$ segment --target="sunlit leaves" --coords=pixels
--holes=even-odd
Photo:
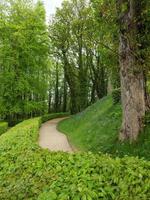
[[[0,90],[0,106],[5,108],[0,111],[3,116],[18,115],[27,115],[33,113],[31,112],[38,113],[43,112],[46,108],[47,88],[48,57],[49,47],[49,40],[48,36],[47,27],[45,23],[45,12],[43,4],[39,2],[35,5],[32,0],[25,1],[21,0],[22,1],[17,0],[13,1],[5,1],[5,4],[0,3],[0,9],[4,9],[3,10],[0,15],[0,83],[1,81]],[[42,108],[45,106],[45,109]]]

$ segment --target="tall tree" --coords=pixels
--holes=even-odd
[[[45,23],[45,12],[43,4],[39,1],[36,5],[30,0],[26,1],[20,0],[9,1],[5,1],[5,7],[3,2],[0,2],[0,7],[3,6],[3,11],[0,15],[0,59],[0,89],[1,93],[0,104],[0,115],[9,119],[10,120],[16,120],[24,118],[43,113],[46,107],[47,89],[47,65],[49,46],[49,40],[47,31],[47,27]]]
[[[145,115],[145,108],[144,79],[143,68],[145,60],[142,56],[142,49],[143,43],[142,39],[144,32],[143,30],[141,36],[141,30],[144,26],[143,21],[143,14],[145,11],[145,0],[138,1],[136,0],[118,0],[118,5],[117,3],[119,13],[120,31],[120,39],[119,56],[120,64],[121,72],[120,70],[121,80],[122,106],[123,106],[123,119],[122,128],[120,136],[121,140],[129,139],[131,141],[136,140],[143,126],[143,118]]]
[[[70,1],[64,1],[61,8],[57,10],[56,14],[52,20],[50,24],[50,29],[49,29],[51,41],[53,47],[52,54],[58,56],[63,65],[66,80],[68,84],[70,93],[70,107],[72,113],[76,113],[81,111],[87,107],[90,103],[95,101],[96,99],[101,98],[107,94],[107,83],[109,67],[108,66],[112,65],[112,62],[108,64],[110,54],[107,56],[108,51],[106,49],[104,45],[101,45],[101,40],[106,41],[106,38],[110,38],[110,31],[108,35],[106,29],[99,34],[99,26],[103,31],[103,23],[99,22],[95,17],[95,11],[88,0],[72,0]]]

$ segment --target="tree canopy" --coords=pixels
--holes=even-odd
[[[16,120],[23,117],[31,116],[35,114],[40,114],[44,112],[46,106],[47,92],[47,80],[48,64],[49,42],[47,27],[45,21],[45,12],[43,4],[40,2],[34,5],[32,1],[15,0],[17,1],[7,1],[1,2],[0,23],[0,90],[0,114],[6,118]]]
[[[138,2],[134,0],[104,0],[77,0],[63,1],[61,7],[57,9],[55,15],[51,17],[49,23],[46,24],[44,4],[40,1],[35,2],[31,0],[9,0],[0,2],[0,97],[0,114],[1,118],[11,121],[16,121],[49,112],[68,112],[75,114],[82,111],[87,107],[105,96],[113,93],[115,103],[122,101],[123,120],[120,138],[132,140],[136,140],[144,124],[143,119],[150,108],[150,77],[149,66],[150,28],[149,24],[150,20],[150,3],[145,0]]]

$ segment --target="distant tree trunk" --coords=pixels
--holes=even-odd
[[[104,69],[104,68],[105,67],[101,66],[98,71],[98,73],[96,79],[96,90],[98,98],[100,99],[107,95],[107,83],[105,79],[106,79],[106,75]]]
[[[61,112],[62,110],[62,106],[63,94],[62,87],[59,91],[59,96],[58,107],[57,112]]]
[[[74,70],[70,64],[67,58],[65,50],[62,50],[63,57],[64,63],[64,71],[67,83],[68,83],[70,91],[70,106],[71,114],[74,114],[79,112],[80,111],[79,102],[79,93],[78,80],[77,82]]]
[[[64,75],[64,79],[63,92],[63,112],[66,112],[67,110],[67,84],[65,74]]]
[[[137,38],[138,36],[138,28],[140,21],[139,17],[142,13],[141,6],[142,1],[132,0],[118,0],[118,6],[120,17],[119,16],[120,26],[120,46],[119,50],[120,60],[120,66],[121,86],[122,100],[123,112],[123,116],[122,129],[120,134],[120,138],[122,141],[125,140],[135,141],[137,138],[143,126],[143,118],[145,114],[145,109],[144,86],[144,79],[142,67],[142,64],[140,60],[140,56],[138,44],[139,42]]]
[[[111,77],[109,75],[108,79],[107,92],[108,95],[112,94],[113,89],[113,85],[111,81]]]
[[[78,55],[79,53],[78,57],[79,56],[78,60],[79,72],[79,76],[80,92],[80,109],[81,111],[85,109],[87,107],[88,103],[88,88],[87,83],[88,85],[87,76],[88,78],[87,71],[87,65],[86,67],[86,68],[85,68],[83,60],[83,38],[82,33],[78,39],[79,52]]]
[[[59,108],[59,77],[58,64],[56,64],[56,76],[55,74],[56,78],[55,89],[55,102],[54,106],[55,112],[58,112]]]
[[[51,113],[51,102],[52,98],[51,89],[49,89],[48,100],[48,113]]]
[[[107,75],[104,67],[101,63],[100,56],[99,52],[97,56],[95,56],[96,60],[95,64],[94,62],[93,64],[92,52],[91,54],[91,67],[90,65],[92,72],[93,76],[92,80],[93,80],[95,86],[95,90],[98,98],[100,99],[106,95],[107,95],[107,86],[108,84],[106,80],[107,80]]]
[[[93,55],[91,54],[91,50],[87,48],[86,51],[87,66],[89,70],[89,76],[90,84],[91,86],[89,87],[90,97],[88,104],[89,105],[95,103],[96,99],[96,85],[94,77],[94,73],[92,68],[93,64]]]
[[[91,102],[89,103],[93,103],[91,104],[95,103],[96,99],[96,94],[95,96],[96,91],[95,86],[95,82],[93,80],[92,84],[91,93]]]
[[[120,72],[119,59],[118,62],[116,66],[114,66],[114,67],[111,71],[109,78],[110,80],[108,81],[110,81],[112,85],[112,89],[116,89],[121,87]]]

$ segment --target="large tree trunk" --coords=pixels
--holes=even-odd
[[[134,142],[137,138],[143,126],[143,118],[145,114],[145,109],[144,86],[144,79],[142,67],[142,64],[140,60],[140,54],[138,36],[138,28],[140,21],[139,22],[140,17],[138,16],[143,12],[139,12],[140,4],[141,1],[133,0],[118,0],[119,4],[120,18],[120,47],[119,51],[120,59],[120,65],[121,87],[122,96],[123,116],[122,129],[120,135],[120,140],[125,140],[127,139]]]

